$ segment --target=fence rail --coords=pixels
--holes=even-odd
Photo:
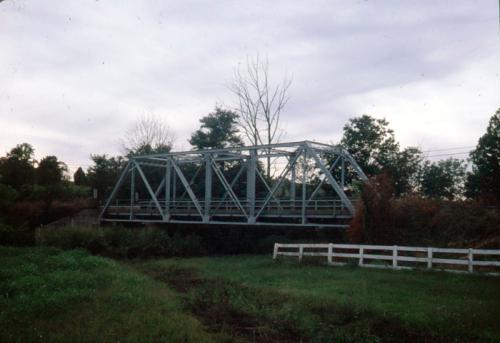
[[[304,256],[311,256],[326,257],[329,265],[344,265],[352,262],[363,267],[385,268],[402,269],[412,269],[423,265],[428,269],[436,269],[454,272],[483,272],[493,275],[500,275],[500,249],[467,249],[399,246],[365,245],[323,243],[321,244],[288,244],[274,243],[273,260],[281,256],[296,256],[301,263]]]

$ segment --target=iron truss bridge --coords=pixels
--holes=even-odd
[[[108,222],[201,223],[214,224],[316,227],[344,227],[355,211],[356,195],[356,184],[366,180],[366,176],[351,155],[344,148],[310,141],[204,150],[137,156],[130,158],[100,213],[99,221]]]

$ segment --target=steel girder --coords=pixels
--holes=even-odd
[[[342,147],[307,141],[256,146],[238,147],[137,156],[130,158],[102,209],[100,215],[100,221],[132,222],[189,223],[333,227],[342,227],[355,211],[353,192],[353,177],[365,182],[366,176],[351,155]],[[269,159],[273,162],[271,169],[276,176],[264,175],[263,163]]]

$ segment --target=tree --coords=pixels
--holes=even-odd
[[[115,184],[119,177],[120,173],[123,169],[126,163],[125,159],[121,156],[115,157],[109,157],[105,154],[103,155],[90,155],[94,165],[87,169],[88,184],[92,189],[97,189],[99,199],[104,199],[109,193]]]
[[[58,160],[56,156],[47,156],[40,161],[36,170],[36,174],[37,184],[43,186],[56,186],[62,183],[64,179],[64,175],[68,170],[66,164]]]
[[[452,158],[441,160],[437,162],[426,161],[423,167],[422,172],[421,187],[423,195],[432,198],[444,198],[450,200],[456,199],[463,196],[465,171],[465,164],[463,160]]]
[[[151,114],[149,115],[144,115],[132,126],[127,131],[121,143],[126,155],[130,156],[137,155],[160,153],[166,153],[171,150],[175,141],[175,136],[172,132],[167,124],[159,118]]]
[[[418,185],[418,177],[422,159],[422,152],[417,147],[410,147],[400,150],[399,144],[396,142],[393,130],[389,128],[389,123],[384,119],[377,119],[367,115],[362,116],[350,119],[348,123],[344,126],[341,143],[351,154],[360,166],[367,176],[374,176],[386,172],[388,177],[392,179],[395,193],[398,196],[405,194],[410,193],[416,189]]]
[[[367,176],[378,175],[381,171],[395,160],[399,152],[399,145],[395,139],[393,130],[388,127],[389,123],[384,119],[377,119],[367,115],[362,115],[361,117],[351,118],[348,123],[343,127],[343,136],[341,140],[341,145],[345,146],[363,170]]]
[[[23,185],[32,185],[35,183],[34,150],[30,144],[26,143],[22,143],[13,148],[5,157],[0,158],[0,182],[10,186],[19,191]]]
[[[7,154],[7,158],[16,158],[22,161],[25,161],[33,165],[37,162],[34,159],[34,150],[33,146],[28,143],[22,143],[17,145]]]
[[[283,132],[281,125],[281,115],[289,99],[288,93],[292,80],[285,76],[281,82],[275,84],[270,81],[269,72],[269,63],[267,59],[263,62],[258,56],[254,59],[247,59],[246,67],[243,71],[239,66],[234,73],[234,80],[229,86],[229,90],[236,96],[237,102],[235,109],[239,116],[238,123],[245,137],[252,145],[265,144],[271,144],[279,141]],[[267,159],[267,175],[270,176],[270,156]]]
[[[200,119],[201,127],[193,133],[189,142],[194,147],[198,150],[207,149],[220,149],[228,147],[241,146],[243,145],[241,138],[238,134],[238,130],[236,126],[238,115],[234,112],[216,107],[215,111]]]
[[[485,134],[479,140],[475,150],[470,153],[470,160],[473,162],[472,171],[467,178],[467,195],[473,197],[481,196],[485,199],[490,199],[495,203],[500,203],[500,107],[490,120]]]
[[[87,181],[87,176],[81,167],[79,167],[73,175],[74,184],[79,186],[83,186],[87,185],[88,179]]]
[[[386,168],[387,172],[393,180],[395,194],[398,196],[415,192],[418,188],[420,183],[419,176],[422,167],[423,157],[421,150],[415,147],[407,147],[398,153],[395,158]]]

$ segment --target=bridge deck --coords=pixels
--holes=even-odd
[[[278,200],[266,206],[261,213],[257,225],[317,226],[332,227],[344,227],[352,216],[339,199],[323,200],[313,200],[308,203],[303,211],[300,201]],[[107,220],[128,222],[132,221],[166,223],[170,222],[177,223],[187,222],[192,223],[203,223],[207,221],[191,201],[178,201],[170,203],[169,216],[165,216],[166,210],[164,201],[158,201],[163,210],[162,214],[151,201],[140,201],[131,206],[124,200],[119,200],[109,205],[107,212]],[[248,215],[230,201],[213,200],[209,211],[210,215],[210,222],[222,222],[226,224],[248,224]],[[260,199],[255,201],[257,207],[263,205],[265,199]],[[243,200],[242,205],[244,211],[247,204]],[[203,209],[205,204],[202,200],[199,204]],[[307,223],[302,221],[303,216],[307,217]]]

